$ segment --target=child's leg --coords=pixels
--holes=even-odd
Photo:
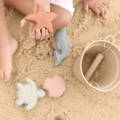
[[[72,17],[71,13],[65,9],[61,7],[51,4],[51,11],[56,13],[58,16],[53,22],[54,31],[56,31],[55,34],[56,47],[57,47],[54,53],[55,57],[55,65],[57,65],[61,63],[61,61],[69,55],[71,47],[71,44],[69,40],[66,32],[66,28],[63,27],[67,27],[65,26],[69,25],[70,21],[71,21]],[[22,12],[26,14],[32,12],[33,8],[33,4],[32,0],[26,0],[26,3],[24,0],[20,0],[22,1],[20,3],[19,0],[7,0],[5,1],[10,1],[6,3],[16,8]],[[38,33],[39,34],[35,36],[37,36],[40,34]],[[62,31],[61,29],[62,27]]]
[[[10,35],[9,34],[6,23],[6,21],[4,13],[4,7],[3,2],[4,1],[0,0],[0,80],[6,80],[6,81],[10,79],[11,75],[12,67],[12,57],[15,52],[17,48],[17,44],[16,40],[12,39]]]
[[[60,7],[55,5],[51,5],[51,11],[55,12],[58,16],[53,22],[54,30],[56,30],[63,27],[67,26],[70,22],[72,18],[71,13],[68,11]],[[26,14],[33,12],[33,0],[3,0],[6,2],[4,3],[13,7],[23,13]]]
[[[53,26],[55,31],[58,29],[62,28],[69,25],[71,21],[72,17],[71,13],[63,8],[62,8],[59,6],[58,6],[51,4],[51,11],[56,13],[58,16],[53,22]]]
[[[22,13],[26,15],[33,12],[34,8],[34,4],[33,0],[19,0],[21,1],[17,0],[4,0],[5,4],[12,7],[16,9]],[[38,39],[42,38],[46,38],[49,37],[49,33],[48,33],[47,29],[43,28],[44,29],[39,30],[41,29],[38,29],[34,32],[33,33],[29,32],[29,35],[34,38]],[[43,4],[44,9],[47,11],[50,9],[50,5],[48,1],[49,0],[46,0],[42,1],[44,0],[39,0],[40,4]],[[31,30],[32,25],[30,28]],[[29,31],[31,31],[30,29]]]
[[[19,0],[21,1],[17,0],[3,0],[5,4],[12,7],[16,9],[22,13],[26,15],[33,12],[34,4],[33,0]],[[40,0],[41,4],[43,4],[43,6],[45,3],[44,9],[45,7],[45,10],[48,10],[48,7],[50,7],[47,1],[47,0],[42,1],[44,0]]]
[[[25,15],[33,12],[33,0],[3,0],[5,4],[12,7],[16,9],[22,13],[25,14]],[[31,1],[31,2],[30,3],[30,1]]]
[[[66,29],[66,26],[71,22],[72,16],[70,12],[63,8],[52,4],[51,7],[51,11],[52,11],[59,15],[59,16],[60,17],[56,18],[56,22],[53,21],[53,25],[55,29],[56,32],[55,33],[56,50],[54,51],[55,61],[54,65],[58,65],[66,58],[67,58],[70,53],[72,46],[69,40]]]

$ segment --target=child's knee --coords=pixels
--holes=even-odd
[[[10,5],[8,4],[12,1],[10,0],[3,0],[3,1],[6,5]]]
[[[68,14],[69,15],[65,14],[67,15],[61,15],[59,21],[62,27],[63,26],[67,26],[71,23],[72,17],[72,15]]]

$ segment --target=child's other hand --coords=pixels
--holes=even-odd
[[[86,13],[88,13],[89,8],[90,9],[94,12],[97,17],[103,17],[104,18],[107,12],[108,7],[106,1],[104,0],[84,0],[83,3],[83,8]]]
[[[36,31],[32,32],[32,29],[34,25],[35,24],[29,23],[30,24],[29,31],[29,36],[34,39],[48,39],[50,37],[50,33],[49,32],[46,28],[38,29]],[[27,22],[24,18],[20,23],[20,26],[23,27],[28,23],[28,20]]]

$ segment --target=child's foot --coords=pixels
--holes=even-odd
[[[89,9],[90,9],[94,12],[97,17],[103,17],[104,18],[107,12],[108,6],[106,0],[84,0],[83,3],[83,7],[85,12],[87,13]]]
[[[4,46],[0,46],[0,80],[10,81],[9,80],[11,79],[12,67],[12,58],[14,54],[18,47],[18,44],[16,40],[12,39],[9,44]]]

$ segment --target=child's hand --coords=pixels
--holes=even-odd
[[[50,34],[49,31],[45,28],[35,30],[37,31],[31,32],[32,27],[33,29],[33,25],[31,25],[29,31],[29,36],[30,36],[34,39],[48,39],[50,36]],[[45,6],[45,10],[49,12],[50,10],[49,4],[48,0],[44,0],[45,3],[44,4],[47,4]],[[36,9],[37,4],[42,4],[39,0],[34,0],[34,12],[35,12],[37,8]],[[43,6],[44,6],[44,5],[43,5]]]
[[[50,37],[50,33],[49,32],[46,28],[38,29],[35,31],[31,32],[33,28],[34,24],[33,26],[32,22],[29,28],[29,36],[34,39],[48,39]]]
[[[50,37],[50,33],[49,32],[46,28],[39,29],[35,30],[37,31],[31,32],[31,30],[33,27],[33,25],[31,25],[29,31],[29,36],[33,38],[34,39],[48,39]],[[34,12],[35,12],[37,8],[36,9],[37,4],[42,4],[39,0],[34,0]],[[44,0],[45,3],[44,4],[46,4],[45,9],[46,11],[50,11],[49,4],[48,0]],[[45,5],[43,5],[43,6],[44,6]]]
[[[31,32],[34,25],[35,24],[29,23],[30,24],[29,31],[29,36],[34,39],[48,39],[50,37],[50,33],[49,32],[46,28],[39,29],[35,30],[37,31]],[[27,25],[27,21],[23,19],[20,23],[22,28],[24,26],[25,26],[26,23]]]
[[[88,13],[89,8],[90,9],[94,12],[97,17],[103,17],[104,18],[107,12],[107,8],[108,8],[105,0],[84,0],[83,3],[83,8],[86,13]]]
[[[34,39],[48,39],[50,36],[50,31],[49,33],[48,29],[44,28],[40,29],[42,28],[38,29],[34,30],[36,31],[32,31],[33,27],[34,27],[34,23],[30,22],[31,21],[27,21],[24,19],[20,22],[20,26],[23,27],[24,27],[28,22],[30,26],[29,27],[29,36]],[[34,13],[36,13],[38,9],[37,6],[39,4],[40,4],[42,3],[38,0],[34,0]],[[46,0],[44,4],[46,4],[45,9],[44,7],[45,11],[49,12],[50,11],[49,4],[48,0]]]

